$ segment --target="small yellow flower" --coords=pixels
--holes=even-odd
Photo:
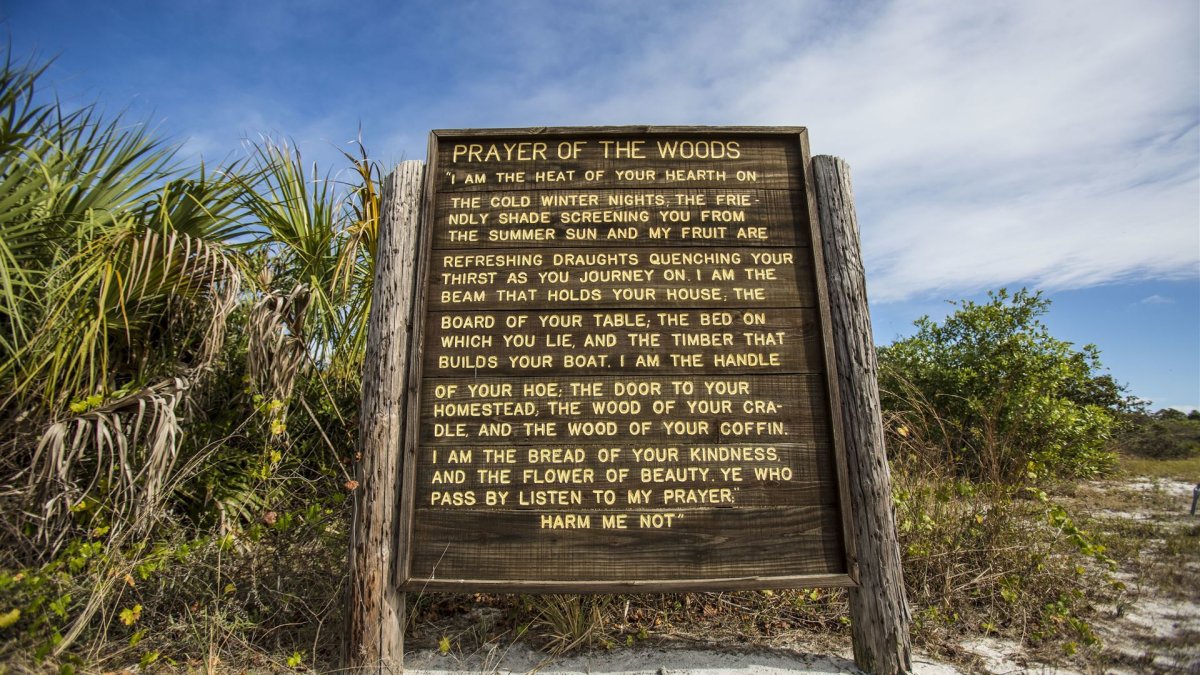
[[[134,608],[127,608],[120,611],[119,618],[122,623],[127,626],[131,626],[139,620],[142,610],[142,606],[139,604],[135,604]]]
[[[21,613],[19,609],[15,608],[0,615],[0,629],[8,628],[14,624],[19,620]]]

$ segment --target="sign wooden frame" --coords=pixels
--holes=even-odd
[[[859,577],[849,494],[846,453],[842,436],[841,406],[820,229],[818,225],[812,166],[806,129],[799,127],[589,127],[467,130],[438,130],[431,133],[417,259],[405,433],[402,449],[398,546],[401,556],[396,565],[396,585],[403,590],[459,591],[472,590],[527,592],[612,592],[690,590],[724,590],[857,585]],[[418,453],[422,445],[423,403],[422,395],[433,261],[432,253],[437,230],[439,178],[447,168],[439,165],[444,144],[541,140],[550,145],[576,139],[621,142],[637,139],[717,139],[752,144],[758,141],[786,149],[796,159],[784,179],[801,196],[796,210],[803,220],[793,223],[798,245],[803,245],[809,257],[806,268],[816,304],[812,309],[819,325],[813,338],[821,369],[818,375],[826,395],[815,402],[823,415],[831,449],[833,489],[838,509],[832,528],[822,525],[824,536],[839,537],[836,569],[813,573],[794,573],[777,569],[762,573],[755,567],[770,568],[759,558],[779,542],[765,542],[761,551],[748,550],[736,574],[664,575],[661,570],[680,563],[666,547],[656,560],[656,575],[610,577],[598,573],[591,578],[525,578],[517,576],[472,578],[466,574],[446,575],[414,573],[413,558],[429,544],[416,535]],[[555,531],[553,536],[564,539],[564,551],[572,548],[567,537],[579,534]]]

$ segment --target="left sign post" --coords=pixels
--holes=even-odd
[[[403,671],[404,594],[393,581],[402,555],[397,534],[399,510],[398,498],[403,466],[403,440],[410,365],[409,360],[420,219],[424,188],[425,164],[420,161],[405,161],[384,181],[364,368],[358,447],[360,455],[351,489],[354,507],[347,593],[343,667],[352,672],[394,673]]]

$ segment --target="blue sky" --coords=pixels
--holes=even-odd
[[[16,57],[57,57],[45,80],[68,106],[98,101],[106,111],[149,122],[182,145],[184,156],[216,161],[240,155],[242,138],[288,136],[323,169],[339,169],[337,147],[348,147],[360,128],[371,155],[386,163],[425,156],[428,129],[507,126],[656,124],[803,125],[810,128],[813,153],[843,156],[853,168],[877,341],[884,344],[911,331],[911,321],[924,313],[939,318],[951,309],[946,299],[977,299],[998,286],[1042,288],[1054,302],[1047,323],[1059,338],[1098,345],[1111,374],[1158,407],[1200,408],[1200,11],[1195,0],[872,1],[594,2],[499,0],[487,2],[317,2],[300,0],[168,3],[122,1],[0,0],[0,14]]]

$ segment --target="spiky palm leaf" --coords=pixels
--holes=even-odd
[[[28,338],[28,326],[38,300],[35,290],[41,273],[46,269],[48,229],[42,221],[46,211],[42,196],[49,191],[54,176],[61,173],[66,162],[60,157],[54,162],[51,145],[42,133],[55,111],[52,106],[34,104],[35,82],[45,69],[13,64],[10,53],[0,73],[0,359],[7,360],[16,348]]]
[[[65,113],[57,103],[37,104],[33,88],[41,71],[13,65],[10,59],[0,73],[0,302],[0,436],[4,444],[0,468],[0,495],[17,500],[14,510],[31,519],[41,545],[33,557],[53,555],[70,522],[67,509],[85,493],[106,500],[112,510],[114,531],[130,523],[150,523],[140,515],[160,502],[180,447],[180,423],[186,402],[224,340],[225,320],[238,301],[244,267],[242,249],[249,245],[239,194],[242,185],[222,174],[182,173],[172,166],[172,152],[142,126],[103,120],[93,108]]]
[[[336,352],[337,357],[330,367],[336,377],[353,381],[359,377],[365,352],[367,325],[371,304],[381,205],[381,171],[378,163],[370,159],[360,137],[356,142],[357,155],[343,151],[343,155],[350,161],[354,178],[343,204],[343,229],[335,279],[344,309],[344,322]]]
[[[254,364],[256,368],[300,368],[308,364],[327,365],[334,357],[344,329],[344,315],[337,283],[339,236],[336,183],[316,173],[316,167],[307,170],[299,151],[286,144],[268,141],[252,147],[253,180],[246,185],[246,207],[262,230],[257,244],[270,262],[262,289],[267,295],[281,301],[260,303],[257,322],[260,326],[270,325],[280,336],[287,335],[290,343],[301,341],[307,358],[299,362],[282,352],[274,357],[266,354]],[[272,307],[292,314],[299,305],[304,315],[268,319],[263,313]],[[267,374],[251,373],[255,381],[290,379],[294,374]],[[284,302],[284,298],[295,298],[303,295],[304,303]],[[269,343],[283,345],[284,341],[259,335]]]
[[[219,234],[226,233],[234,200],[222,204],[220,196],[231,189],[195,181],[172,183],[158,191],[150,202],[130,211],[107,210],[102,221],[85,219],[71,244],[72,252],[60,251],[55,269],[45,271],[40,292],[45,306],[37,328],[8,364],[0,365],[0,373],[11,371],[15,380],[12,395],[28,400],[33,396],[52,409],[60,409],[72,401],[98,394],[105,396],[131,384],[144,384],[157,377],[179,374],[176,367],[182,362],[185,370],[205,367],[219,348],[223,333],[224,319],[237,301],[242,275],[238,245],[213,238],[193,221],[171,219],[171,214],[193,209],[198,195],[219,197],[204,207]],[[175,222],[189,227],[177,231]]]

